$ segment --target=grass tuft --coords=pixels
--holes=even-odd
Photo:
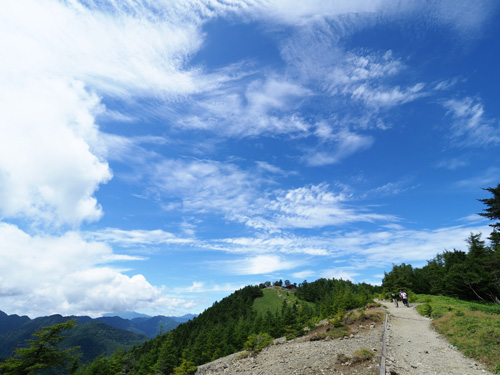
[[[416,308],[420,314],[428,316],[429,311],[435,329],[450,341],[450,342],[466,355],[481,362],[491,369],[494,373],[500,373],[500,363],[498,362],[500,357],[500,306],[492,304],[484,304],[476,302],[464,301],[449,297],[435,296],[422,296],[418,296],[420,302],[426,302]]]

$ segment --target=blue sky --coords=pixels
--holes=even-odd
[[[496,1],[385,1],[205,0],[147,1],[19,0],[3,4],[0,13],[0,114],[0,311],[37,316],[55,313],[93,315],[125,310],[168,315],[196,314],[243,286],[281,279],[299,283],[327,276],[380,285],[384,272],[403,262],[419,267],[445,249],[466,249],[464,240],[471,232],[489,234],[488,222],[476,214],[484,209],[477,199],[489,196],[483,189],[500,183],[500,116],[498,88],[500,84],[500,33],[499,10]]]

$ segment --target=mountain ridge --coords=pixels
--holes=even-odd
[[[116,316],[112,317],[102,317],[94,319],[88,316],[63,316],[59,314],[39,317],[32,319],[27,316],[20,316],[16,314],[10,315],[0,310],[0,358],[5,358],[10,356],[15,348],[32,338],[33,333],[42,328],[65,322],[71,319],[76,319],[77,327],[73,330],[69,331],[67,337],[62,343],[62,347],[80,346],[82,354],[82,361],[87,362],[102,354],[109,355],[120,347],[126,349],[142,344],[159,335],[175,328],[186,321],[189,316],[175,317],[156,316],[150,317],[144,314],[137,314],[135,318],[131,320]]]

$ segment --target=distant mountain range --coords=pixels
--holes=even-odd
[[[135,312],[123,311],[118,312],[105,314],[104,313],[103,317],[119,317],[125,319],[132,320],[138,318],[153,318],[152,316]],[[173,316],[165,317],[167,316],[158,315],[162,317],[171,319],[177,322],[183,323],[188,321],[196,317],[198,315],[192,314],[186,314],[184,315],[179,317]]]
[[[112,314],[95,319],[85,316],[68,316],[54,315],[32,319],[26,316],[10,315],[0,311],[0,359],[11,355],[15,347],[23,344],[37,330],[44,327],[64,322],[70,319],[77,319],[77,324],[76,328],[68,332],[68,337],[62,342],[61,347],[81,346],[82,356],[81,361],[87,362],[102,354],[107,355],[112,353],[120,347],[127,349],[145,342],[161,333],[172,330],[182,323],[192,319],[196,315],[187,315],[179,317],[156,316],[152,317],[142,314],[127,312]],[[134,318],[128,319],[116,315],[128,316]]]

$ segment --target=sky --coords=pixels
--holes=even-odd
[[[444,250],[467,250],[465,239],[472,233],[482,233],[485,240],[491,231],[488,220],[476,214],[486,208],[478,199],[491,197],[483,188],[496,187],[500,180],[500,9],[497,1],[451,0],[372,0],[19,0],[3,2],[0,11],[0,288],[0,311],[34,317],[52,314],[97,316],[118,311],[135,311],[153,315],[197,314],[243,286],[278,280],[300,283],[326,277],[380,285],[383,277],[397,263],[421,267]]]

